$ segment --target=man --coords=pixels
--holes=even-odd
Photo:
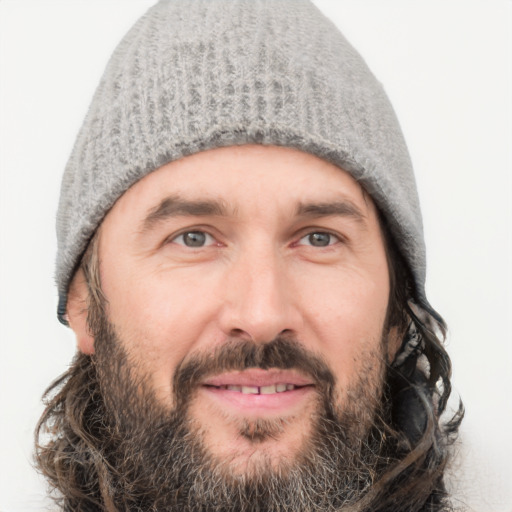
[[[68,372],[48,389],[46,410],[38,427],[37,465],[58,493],[56,498],[64,510],[218,510],[313,510],[402,511],[451,510],[442,480],[451,441],[461,419],[440,420],[450,393],[450,361],[442,345],[444,323],[425,297],[425,255],[419,207],[411,166],[398,124],[384,92],[357,53],[338,32],[307,0],[173,0],[160,2],[135,25],[115,51],[90,107],[64,175],[57,224],[59,239],[57,274],[60,298],[58,315],[76,334],[79,352]]]

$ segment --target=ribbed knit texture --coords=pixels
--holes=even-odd
[[[162,0],[142,17],[119,44],[106,68],[74,147],[63,178],[57,221],[58,249],[56,276],[60,296],[59,318],[63,320],[69,283],[89,240],[116,200],[133,184],[150,172],[169,162],[190,154],[216,147],[254,143],[288,146],[312,153],[348,171],[367,191],[387,218],[393,235],[415,279],[417,299],[424,303],[425,255],[421,216],[414,178],[408,153],[393,110],[382,88],[359,55],[332,24],[307,0]]]

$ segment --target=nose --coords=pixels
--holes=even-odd
[[[263,343],[271,341],[281,334],[297,334],[301,327],[302,318],[296,301],[297,297],[294,289],[292,277],[286,268],[286,264],[271,250],[261,250],[256,252],[241,254],[235,263],[230,266],[225,284],[224,294],[225,298],[219,318],[221,330],[229,337],[239,337],[252,340],[257,343]]]

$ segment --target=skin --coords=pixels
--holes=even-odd
[[[101,224],[99,243],[101,282],[108,304],[107,313],[137,375],[145,379],[164,408],[173,408],[172,377],[178,364],[192,355],[209,353],[217,346],[240,339],[265,344],[280,335],[293,337],[306,349],[325,360],[336,378],[335,399],[339,410],[349,403],[350,392],[363,373],[370,384],[378,388],[382,375],[382,343],[389,293],[389,277],[386,253],[375,206],[352,177],[335,166],[312,155],[288,148],[251,145],[207,150],[161,167],[132,186],[116,203]],[[249,461],[268,460],[275,464],[294,458],[308,438],[318,402],[312,377],[296,371],[254,370],[216,375],[197,390],[189,409],[190,419],[212,454],[231,463],[240,472],[247,471]],[[80,271],[72,282],[67,314],[82,353],[94,353],[94,342],[87,328],[84,302],[88,296],[86,286]],[[215,201],[225,210],[198,215],[192,212],[167,215],[156,213],[166,197],[188,201]],[[240,436],[240,424],[266,420],[281,425],[280,433],[258,444]],[[224,385],[264,386],[289,382],[304,386],[285,394],[251,395],[210,387]],[[186,232],[205,233],[204,246],[188,247]],[[300,204],[317,205],[313,212],[298,214]],[[318,205],[337,204],[336,210],[323,211]],[[391,340],[385,350],[391,351],[396,342]],[[321,243],[315,246],[314,232]]]

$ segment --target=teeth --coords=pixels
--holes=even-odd
[[[274,385],[270,385],[268,386],[264,386],[260,387],[260,394],[275,394],[276,392],[276,386]]]
[[[241,391],[244,394],[259,394],[259,389],[258,387],[248,386],[242,386]]]
[[[280,393],[286,391],[290,391],[296,389],[296,386],[292,384],[287,384],[281,383],[276,385],[262,386],[261,387],[253,386],[224,385],[219,386],[219,389],[240,392],[244,394],[271,394]]]

